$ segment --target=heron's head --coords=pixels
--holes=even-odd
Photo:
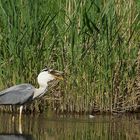
[[[62,80],[63,78],[63,72],[51,69],[46,68],[42,70],[39,74],[37,78],[38,82],[40,86],[46,86],[48,83],[49,82],[53,80],[58,80],[56,79]]]

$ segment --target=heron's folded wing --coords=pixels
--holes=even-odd
[[[0,92],[0,105],[6,105],[23,104],[27,102],[27,101],[32,99],[35,89],[32,85],[28,84],[19,84],[21,85],[17,85],[9,88],[5,90]]]

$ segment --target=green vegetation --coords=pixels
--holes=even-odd
[[[2,0],[0,2],[0,89],[3,89],[12,85],[27,82],[37,85],[36,81],[36,77],[40,70],[46,65],[50,67],[64,71],[66,76],[64,83],[63,83],[44,98],[44,105],[40,102],[35,102],[31,107],[32,109],[34,105],[36,110],[40,110],[40,106],[44,107],[46,104],[46,99],[51,109],[51,107],[59,112],[74,112],[78,113],[99,111],[103,112],[124,111],[132,111],[138,108],[139,104],[138,83],[137,85],[139,70],[140,72],[138,55],[140,39],[139,37],[140,33],[140,1],[128,0],[72,0],[70,1],[64,0]]]

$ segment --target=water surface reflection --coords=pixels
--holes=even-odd
[[[135,140],[139,140],[140,138],[140,114],[123,116],[120,117],[116,116],[95,116],[95,117],[91,119],[87,116],[78,117],[76,116],[69,117],[67,116],[57,116],[49,117],[45,115],[23,115],[21,128],[22,130],[22,135],[19,131],[18,115],[14,117],[16,118],[14,122],[12,120],[12,115],[10,114],[0,114],[0,140],[54,140],[97,140],[117,140],[119,139],[124,140],[128,139]]]

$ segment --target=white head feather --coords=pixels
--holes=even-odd
[[[55,79],[55,77],[47,71],[42,71],[38,76],[37,78],[38,82],[38,83],[41,87],[46,86],[47,86],[49,81],[51,81]]]

